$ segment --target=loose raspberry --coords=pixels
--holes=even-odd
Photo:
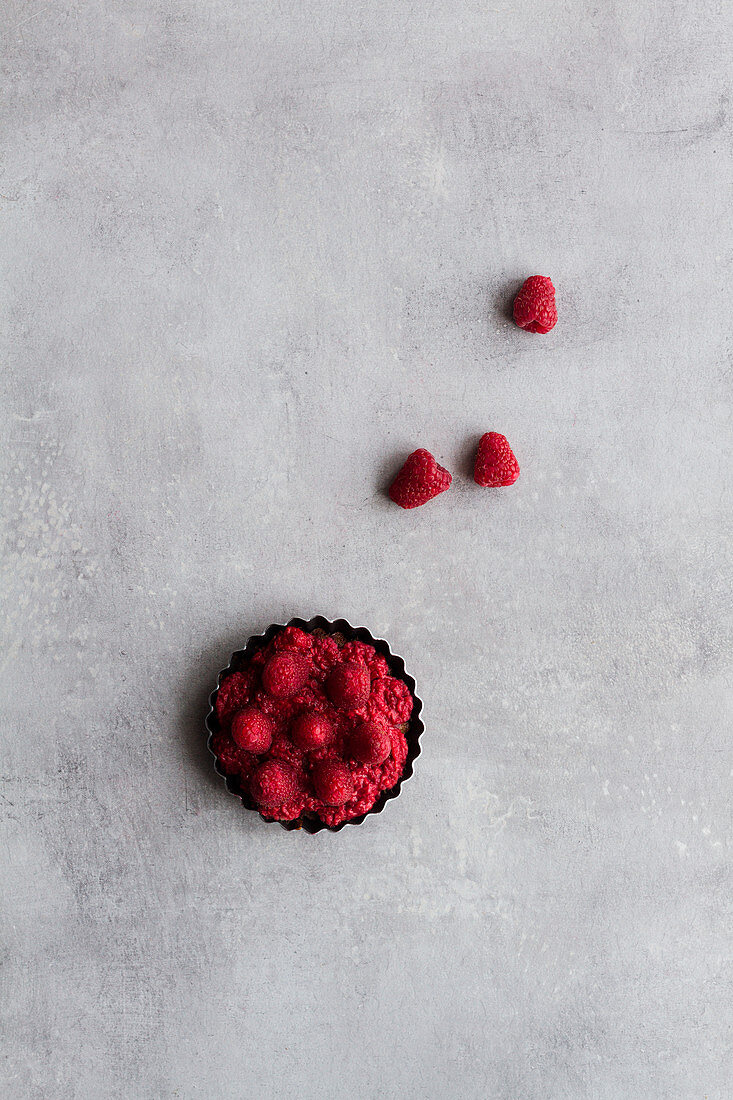
[[[495,432],[488,432],[483,435],[479,443],[474,472],[474,479],[477,484],[486,487],[494,487],[507,486],[513,484],[519,476],[520,470],[519,465],[505,436]]]
[[[449,488],[452,480],[451,474],[444,468],[438,465],[434,457],[426,449],[418,449],[409,456],[391,484],[389,491],[390,498],[403,509],[410,509],[420,506]]]
[[[308,675],[308,670],[306,662],[298,656],[290,653],[281,653],[273,656],[268,660],[262,672],[262,682],[265,689],[270,695],[276,698],[286,698],[296,693],[306,682]]]
[[[250,790],[253,798],[258,805],[265,808],[277,807],[298,797],[301,789],[295,772],[292,767],[278,759],[268,759],[258,766],[250,780]]]
[[[513,310],[514,320],[519,327],[533,333],[547,333],[557,324],[557,311],[555,297],[555,289],[549,277],[536,275],[526,279],[515,300]]]
[[[331,806],[340,806],[347,802],[354,797],[354,786],[351,774],[347,765],[339,761],[330,760],[318,763],[314,768],[312,774],[312,780],[316,794],[321,801]]]
[[[359,723],[348,739],[347,746],[347,752],[350,759],[366,764],[381,764],[391,753],[391,739],[390,732],[384,724],[373,720],[366,720]]]
[[[270,719],[255,707],[248,707],[235,714],[232,721],[231,734],[234,741],[240,748],[253,753],[263,753],[271,746],[273,735],[273,727]]]
[[[333,725],[324,715],[310,712],[299,715],[295,720],[291,728],[291,737],[294,744],[305,751],[320,749],[330,742],[334,735]]]
[[[371,684],[370,672],[366,666],[347,663],[342,663],[335,666],[331,672],[326,682],[326,690],[329,697],[336,707],[343,710],[356,710],[365,706],[369,699]]]

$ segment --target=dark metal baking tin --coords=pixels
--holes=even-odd
[[[364,814],[334,826],[328,826],[318,818],[305,815],[290,822],[274,822],[259,815],[267,824],[277,824],[289,831],[301,829],[311,834],[325,830],[336,833],[346,826],[360,825],[368,815],[381,813],[387,802],[399,795],[404,784],[413,774],[413,764],[421,751],[419,740],[424,728],[420,717],[422,702],[415,692],[415,680],[406,672],[403,658],[392,653],[386,640],[376,639],[364,628],[355,628],[343,618],[333,621],[317,616],[309,620],[294,617],[285,625],[299,628],[309,633],[319,629],[329,634],[341,633],[349,640],[358,640],[372,645],[387,661],[391,675],[405,682],[414,698],[413,710],[406,732],[408,751],[402,776],[394,787],[382,792],[372,808]],[[263,634],[250,637],[243,649],[234,653],[227,668],[219,673],[216,688],[209,697],[210,709],[205,721],[208,734],[207,747],[214,758],[216,771],[224,780],[228,791],[239,798],[247,809],[260,812],[248,792],[243,789],[237,776],[228,776],[220,769],[218,759],[212,747],[213,736],[220,728],[214,707],[216,696],[222,680],[233,672],[240,670],[257,651],[265,647],[275,635],[285,629],[283,625],[273,624]]]

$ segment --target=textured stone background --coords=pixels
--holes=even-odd
[[[727,1100],[733,1093],[731,1033],[731,263],[733,9],[719,0],[589,3],[578,0],[355,0],[158,0],[46,4],[8,0],[3,15],[2,289],[4,588],[2,787],[2,1095],[13,1100],[224,1098]],[[428,726],[415,779],[381,817],[335,836],[289,835],[243,812],[213,773],[201,734],[206,695],[233,648],[272,621],[314,612],[345,616],[388,638],[418,679]],[[406,452],[423,444],[456,474],[452,492],[412,515],[391,507],[382,490]],[[547,338],[524,335],[506,320],[507,305],[522,278],[548,272],[558,286],[561,322]],[[478,434],[504,430],[521,460],[522,478],[507,492],[481,491],[464,475]]]

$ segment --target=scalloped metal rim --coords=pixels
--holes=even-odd
[[[272,624],[263,634],[250,636],[243,649],[233,653],[228,666],[219,673],[216,687],[209,697],[210,709],[204,721],[208,732],[207,747],[215,761],[215,769],[224,781],[228,791],[241,800],[245,808],[257,812],[264,823],[278,825],[288,831],[300,830],[313,834],[321,831],[338,832],[346,826],[361,825],[369,815],[381,813],[388,801],[399,796],[403,786],[413,774],[413,763],[421,753],[420,738],[425,726],[420,718],[423,703],[416,693],[414,679],[406,672],[403,657],[392,653],[386,640],[374,638],[365,627],[354,628],[345,618],[332,621],[320,616],[316,616],[307,621],[297,617],[291,619],[286,625]],[[264,818],[247,792],[243,791],[237,777],[228,776],[220,769],[218,759],[212,747],[212,740],[219,727],[214,707],[216,697],[223,678],[236,670],[233,666],[268,644],[275,635],[287,627],[294,626],[308,632],[320,629],[330,633],[343,633],[351,639],[371,644],[387,661],[392,675],[404,681],[410,690],[414,700],[413,710],[406,734],[408,752],[403,773],[395,786],[381,793],[373,807],[362,815],[334,826],[329,826],[316,817],[303,817],[291,822],[279,822]]]

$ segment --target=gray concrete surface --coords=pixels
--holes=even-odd
[[[2,783],[2,1096],[10,1100],[167,1098],[727,1100],[733,1093],[731,1033],[731,297],[733,161],[730,58],[733,12],[726,3],[435,0],[364,3],[201,0],[42,4],[8,0],[3,13],[2,291],[4,587]],[[427,733],[414,780],[381,817],[335,836],[289,835],[242,811],[213,774],[201,734],[206,695],[232,649],[272,621],[319,612],[365,624],[404,654],[424,696]],[[383,489],[404,455],[422,444],[455,473],[452,491],[412,515],[391,506]],[[558,286],[561,322],[545,339],[520,333],[505,316],[518,282],[541,271]],[[479,491],[465,474],[479,433],[505,431],[523,466],[518,485],[504,492]]]

